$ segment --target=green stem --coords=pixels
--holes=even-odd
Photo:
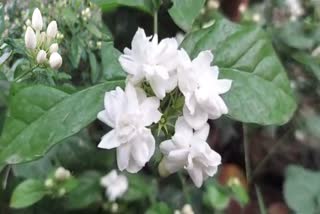
[[[262,194],[258,185],[255,185],[255,188],[257,196],[258,202],[260,213],[261,214],[267,214],[266,208],[265,205]]]
[[[246,177],[248,185],[250,184],[251,180],[251,175],[250,158],[249,143],[248,134],[248,130],[246,126],[246,125],[243,124],[243,141],[244,149],[245,161]]]
[[[187,186],[185,180],[185,178],[184,178],[182,173],[180,172],[178,172],[179,177],[181,182],[183,192],[186,202],[190,204],[191,203],[191,199],[189,194],[188,191]]]
[[[154,34],[158,34],[158,12],[156,9],[154,12]]]

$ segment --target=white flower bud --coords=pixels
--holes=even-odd
[[[119,209],[119,205],[116,203],[112,203],[111,208],[111,212],[113,213],[117,213]]]
[[[194,214],[194,212],[191,205],[189,204],[185,204],[182,209],[182,214]]]
[[[37,8],[36,8],[33,13],[32,18],[32,27],[37,31],[41,31],[43,26],[43,21],[41,13],[39,9]]]
[[[32,24],[30,19],[27,19],[25,23],[26,25],[27,26],[31,26]]]
[[[26,48],[31,49],[32,49],[32,50],[36,48],[37,42],[36,35],[32,28],[31,27],[27,27],[27,29],[25,35],[25,42]]]
[[[47,29],[47,36],[52,39],[55,38],[58,32],[57,22],[55,21],[51,21],[48,26]]]
[[[54,175],[55,179],[60,180],[58,181],[63,181],[68,179],[68,177],[69,179],[71,175],[70,171],[62,167],[58,167],[60,168],[57,168]],[[50,61],[50,66],[51,64],[51,59],[52,55],[51,54]],[[59,54],[60,58],[62,57]]]
[[[53,43],[49,48],[49,53],[52,54],[50,53],[58,52],[59,47],[57,43]]]
[[[55,52],[53,53],[52,53],[49,59],[49,63],[51,68],[56,69],[60,68],[62,64],[62,58],[59,53]]]
[[[41,49],[38,53],[36,58],[37,62],[37,63],[42,64],[46,62],[47,60],[47,55],[46,51],[42,50]]]
[[[161,177],[168,177],[166,176],[170,175],[170,173],[166,168],[164,162],[164,160],[163,160],[159,163],[158,167],[158,171]]]
[[[47,36],[45,32],[42,32],[40,35],[39,39],[38,43],[39,41],[38,45],[40,45],[45,44]]]
[[[66,193],[66,189],[64,188],[60,188],[58,192],[58,195],[61,197],[65,195]]]
[[[101,49],[102,45],[102,42],[100,41],[99,40],[96,44],[98,49]]]
[[[45,180],[45,184],[44,184],[46,188],[52,188],[54,185],[54,181],[50,178]]]

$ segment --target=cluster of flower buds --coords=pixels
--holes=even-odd
[[[44,184],[47,189],[53,193],[61,197],[65,195],[67,190],[63,187],[63,183],[67,182],[71,177],[71,172],[63,167],[58,167],[55,171],[53,175],[53,177],[50,177],[46,179]]]
[[[108,197],[109,201],[114,201],[118,198],[122,196],[127,191],[128,187],[128,182],[127,177],[123,175],[119,175],[116,170],[113,170],[100,179],[100,184],[106,189],[105,194]]]
[[[138,29],[132,41],[131,49],[125,48],[124,53],[118,58],[124,71],[128,73],[127,83],[124,91],[119,87],[105,94],[105,109],[97,115],[98,119],[114,129],[102,137],[99,147],[106,149],[117,148],[117,163],[119,169],[134,173],[143,168],[153,155],[155,150],[155,139],[149,127],[153,124],[162,124],[173,116],[176,120],[175,133],[172,138],[160,143],[160,149],[163,154],[163,158],[159,165],[160,175],[165,176],[185,168],[197,187],[202,186],[204,180],[214,175],[221,161],[220,155],[210,148],[206,141],[209,134],[209,128],[208,119],[217,119],[222,115],[228,113],[228,109],[220,95],[230,91],[232,81],[227,79],[218,79],[219,71],[218,66],[211,66],[214,57],[210,51],[203,51],[192,61],[184,49],[179,49],[177,41],[173,38],[166,38],[158,43],[158,36],[147,37],[143,29]],[[171,110],[170,104],[182,99],[184,100],[184,106],[174,115],[168,115]]]
[[[34,57],[37,64],[44,65],[49,64],[51,68],[56,69],[60,68],[62,64],[62,58],[58,52],[59,47],[55,40],[57,36],[58,32],[57,21],[51,21],[48,26],[46,32],[40,32],[43,28],[43,21],[42,16],[40,11],[37,7],[33,13],[31,22],[30,20],[26,22],[27,27],[25,35],[25,43],[26,47],[30,52],[32,57]]]
[[[88,6],[87,8],[81,11],[81,15],[83,20],[86,21],[88,21],[91,17],[91,10]]]

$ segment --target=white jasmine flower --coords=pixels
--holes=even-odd
[[[48,26],[47,29],[47,34],[48,38],[52,39],[55,38],[58,32],[57,22],[55,21],[51,21]]]
[[[192,62],[187,53],[182,49],[179,53],[180,63],[178,70],[178,87],[185,97],[185,105],[183,111],[184,118],[192,128],[197,129],[205,125],[208,119],[217,119],[223,114],[228,114],[228,109],[220,95],[225,93],[230,90],[232,81],[228,79],[218,79],[219,71],[218,67],[210,65],[213,59],[213,56],[210,51],[202,51]]]
[[[37,62],[37,63],[41,64],[45,63],[47,59],[47,55],[46,51],[42,50],[41,49],[38,53],[36,58]]]
[[[160,145],[160,149],[164,156],[162,163],[166,170],[170,173],[176,172],[182,168],[186,169],[194,183],[198,187],[202,187],[203,181],[212,176],[217,172],[218,166],[221,162],[221,156],[213,150],[210,147],[206,142],[209,132],[209,125],[205,124],[202,128],[194,132],[193,130],[186,122],[181,116],[177,121],[175,127],[175,133],[171,140],[164,141]]]
[[[160,103],[156,97],[146,97],[146,94],[140,89],[136,89],[128,82],[124,92],[119,86],[116,89],[105,94],[105,110],[102,111],[97,115],[98,119],[105,123],[109,126],[113,128],[113,130],[103,136],[101,141],[98,147],[108,149],[117,148],[117,159],[118,167],[121,171],[126,169],[128,172],[135,173],[139,171],[150,159],[154,152],[155,148],[155,140],[150,129],[146,128],[148,126],[159,121],[161,117],[161,114],[158,110]]]
[[[112,171],[103,177],[101,178],[100,183],[102,186],[106,188],[106,195],[110,201],[114,201],[118,198],[123,196],[123,194],[127,191],[128,187],[128,181],[125,175],[118,175],[116,170],[112,170]]]
[[[32,27],[37,31],[41,31],[43,27],[43,21],[41,13],[39,9],[37,8],[36,8],[33,13],[32,18]]]
[[[63,167],[58,167],[55,172],[54,175],[55,179],[60,180],[58,181],[63,181],[68,179],[72,176],[71,175],[70,171],[66,169]]]
[[[58,51],[59,47],[57,43],[55,43],[51,44],[51,46],[49,48],[49,52],[50,54]]]
[[[158,35],[154,35],[150,42],[151,37],[147,37],[143,29],[139,28],[132,41],[131,49],[125,48],[124,50],[124,54],[119,57],[119,61],[123,69],[129,74],[128,79],[134,84],[138,84],[145,79],[148,81],[153,91],[159,99],[163,99],[166,93],[171,91],[177,86],[176,73],[176,67],[178,44],[174,38],[168,38],[163,40],[158,43]]]
[[[36,48],[37,42],[36,35],[32,28],[31,27],[27,27],[27,29],[25,35],[25,42],[26,48],[31,49],[32,49],[32,50]]]
[[[60,68],[62,64],[62,58],[59,53],[55,52],[51,54],[49,59],[49,63],[51,68],[56,69]]]

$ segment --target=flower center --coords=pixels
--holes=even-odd
[[[142,128],[140,126],[141,114],[137,113],[131,113],[127,114],[123,114],[119,120],[117,124],[117,128],[118,132],[117,133],[119,140],[123,143],[125,143],[129,141],[138,134],[139,134],[139,130]]]

